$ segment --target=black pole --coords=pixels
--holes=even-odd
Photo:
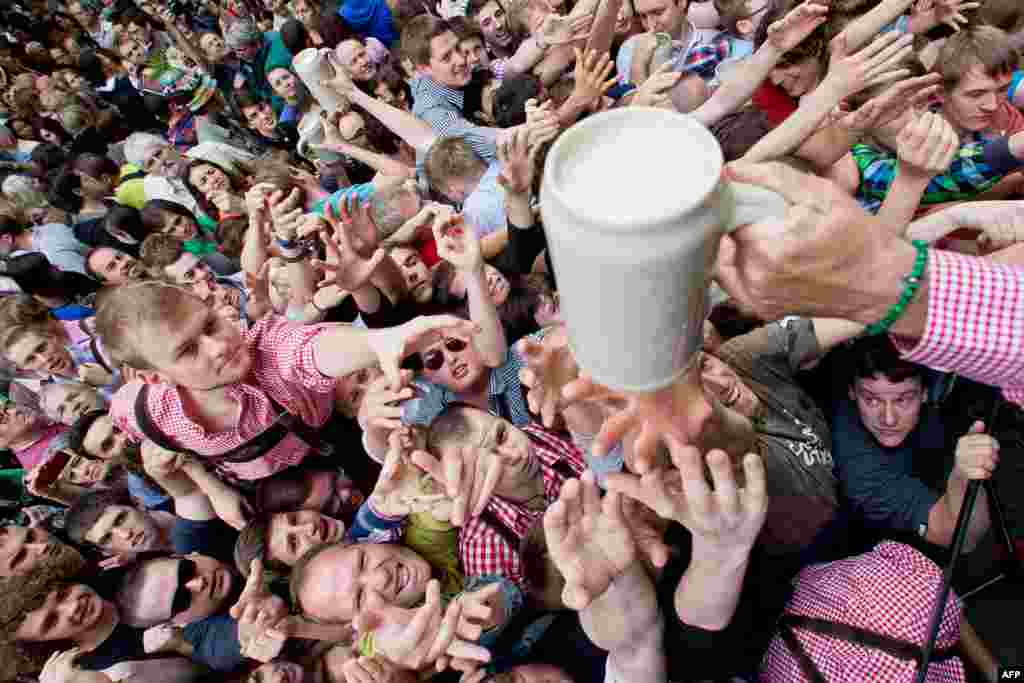
[[[925,683],[929,664],[937,638],[956,565],[966,540],[968,525],[974,509],[983,480],[977,479],[969,481],[955,527],[951,555],[944,570],[942,588],[930,622],[928,638],[924,647],[916,681],[918,683]],[[987,431],[992,432],[1001,404],[1001,398],[997,393],[986,425]]]

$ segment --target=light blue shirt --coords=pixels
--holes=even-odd
[[[498,182],[498,178],[502,169],[500,162],[494,161],[490,165],[482,177],[477,187],[466,199],[463,204],[463,214],[467,222],[476,228],[478,237],[482,237],[506,228],[507,224],[504,189]]]

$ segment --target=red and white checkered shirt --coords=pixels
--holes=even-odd
[[[335,378],[325,376],[318,370],[313,357],[313,338],[332,325],[303,326],[277,316],[270,316],[260,321],[245,333],[243,340],[254,355],[253,369],[246,381],[227,387],[228,396],[239,404],[238,422],[233,428],[219,432],[209,432],[187,412],[178,389],[168,385],[151,385],[146,404],[147,411],[154,424],[175,443],[198,454],[212,456],[226,453],[245,444],[273,425],[279,414],[271,399],[309,426],[318,427],[326,423],[333,413]],[[267,454],[251,462],[221,464],[223,471],[240,479],[250,480],[264,478],[302,461],[310,451],[307,444],[293,434],[286,437]],[[134,404],[142,383],[132,382],[121,388],[111,402],[110,414],[116,425],[140,440],[146,438],[134,419]]]
[[[995,264],[987,260],[931,249],[929,261],[929,302],[925,333],[915,346],[908,339],[893,338],[908,360],[939,370],[958,373],[973,380],[1000,387],[1008,400],[1024,407],[1024,268]]]
[[[785,610],[786,614],[817,618],[868,630],[922,647],[928,638],[930,621],[944,579],[940,568],[918,551],[904,544],[884,541],[867,553],[834,562],[806,567],[797,577],[795,591]],[[825,680],[831,683],[911,683],[915,680],[916,662],[900,659],[881,650],[796,626],[794,635]],[[760,680],[764,683],[800,683],[807,681],[794,654],[777,634],[770,644],[762,664]],[[935,651],[951,648],[959,641],[962,605],[958,597],[952,592],[943,613]],[[967,680],[963,663],[956,657],[929,665],[927,683],[963,683]]]
[[[580,476],[586,468],[583,452],[568,439],[561,437],[532,422],[521,429],[530,437],[532,453],[541,463],[546,504],[541,510],[530,510],[521,504],[496,496],[491,499],[484,514],[469,521],[460,534],[460,556],[466,576],[499,575],[507,577],[525,590],[526,586],[518,544],[514,545],[487,519],[489,515],[500,522],[520,540],[539,522],[547,506],[557,500],[562,486],[566,480]]]

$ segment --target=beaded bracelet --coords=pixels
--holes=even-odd
[[[899,301],[890,308],[887,314],[881,321],[869,325],[865,331],[865,335],[877,335],[887,332],[897,320],[901,317],[919,289],[928,259],[929,245],[926,241],[913,239],[912,243],[917,250],[917,255],[912,272],[903,278],[903,290]]]

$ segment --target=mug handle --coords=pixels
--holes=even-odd
[[[723,230],[729,234],[739,227],[769,218],[783,218],[787,212],[788,204],[780,194],[755,185],[733,182],[723,182],[721,187],[722,197]]]

